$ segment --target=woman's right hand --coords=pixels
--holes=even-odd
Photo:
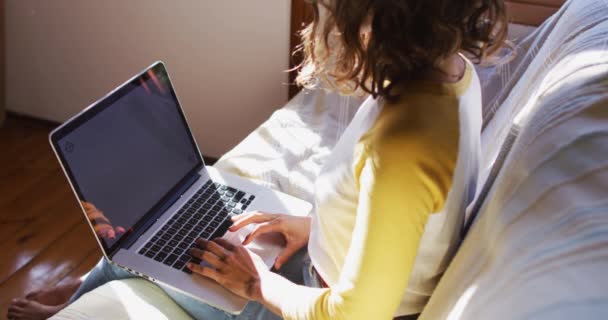
[[[278,256],[275,261],[274,266],[277,270],[295,253],[307,244],[309,240],[311,223],[311,217],[299,217],[288,215],[257,212],[252,212],[236,216],[232,218],[234,224],[230,227],[230,231],[235,232],[244,227],[251,224],[257,224],[254,229],[243,241],[243,246],[248,244],[261,235],[268,233],[278,233],[282,234],[286,241],[286,247]]]

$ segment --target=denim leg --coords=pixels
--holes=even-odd
[[[249,302],[243,311],[238,315],[233,315],[217,308],[161,285],[160,287],[183,309],[195,319],[209,319],[252,320],[281,319],[281,317],[273,313],[262,305],[256,302]],[[85,293],[89,292],[110,281],[138,277],[126,271],[107,262],[103,257],[98,264],[93,268],[83,283],[76,292],[70,299],[69,303],[72,303]],[[304,277],[310,264],[306,248],[303,248],[291,257],[282,267],[277,273],[291,281],[298,284],[304,284]]]
[[[103,257],[89,274],[77,291],[73,294],[68,303],[72,303],[84,294],[93,290],[96,288],[114,280],[119,280],[124,279],[135,278],[138,277],[110,263]],[[192,316],[197,319],[232,319],[232,316],[224,311],[213,307],[168,288],[162,286],[158,286],[165,291],[173,300]]]
[[[302,270],[303,282],[305,286],[313,288],[322,288],[323,286],[321,283],[320,278],[313,265],[308,254],[303,260],[302,266]]]
[[[89,292],[106,283],[115,280],[133,278],[136,276],[122,269],[111,264],[103,257],[98,263],[90,272],[87,277],[77,291],[73,294],[68,303],[72,303],[85,293]]]

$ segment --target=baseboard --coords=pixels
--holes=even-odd
[[[55,121],[40,118],[33,116],[11,111],[10,110],[6,112],[6,121],[7,121],[12,118],[14,119],[27,120],[25,121],[36,122],[34,123],[54,128],[61,124],[60,123]]]
[[[50,129],[57,127],[61,123],[54,121],[48,120],[35,117],[28,115],[21,114],[13,111],[7,111],[6,119],[8,122],[11,118],[13,119],[17,119],[31,122],[39,125],[48,127]],[[211,165],[215,164],[218,160],[218,158],[212,157],[203,156],[204,161],[206,165]],[[0,128],[2,124],[0,121]]]
[[[218,160],[217,158],[204,156],[203,157],[205,164],[206,165],[210,166],[216,163]]]

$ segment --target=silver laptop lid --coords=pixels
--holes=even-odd
[[[118,249],[127,247],[177,199],[198,177],[198,172],[205,166],[163,63],[157,62],[75,116],[50,134],[50,141],[72,187],[105,255],[110,258]]]

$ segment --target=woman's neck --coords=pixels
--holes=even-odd
[[[458,82],[464,76],[466,69],[466,63],[462,57],[458,54],[454,54],[449,57],[443,60],[439,61],[436,67],[429,70],[425,72],[421,75],[422,80],[424,80],[441,83],[451,83]]]

